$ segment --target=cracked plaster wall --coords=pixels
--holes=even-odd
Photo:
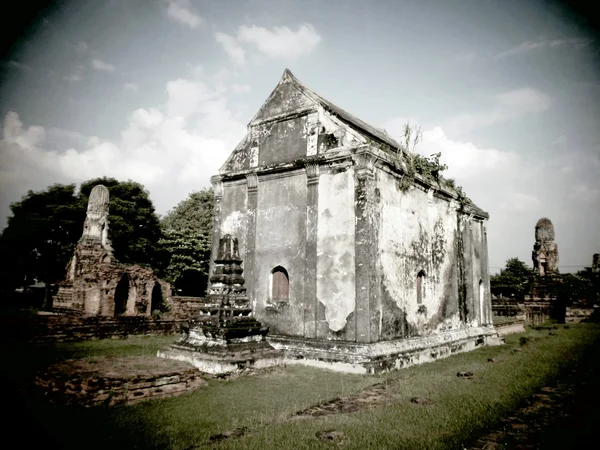
[[[261,178],[259,183],[256,216],[256,233],[254,266],[255,300],[256,304],[255,313],[257,319],[270,327],[271,333],[289,335],[304,336],[304,280],[306,236],[306,175],[301,172],[290,176],[267,179]],[[289,274],[289,301],[275,304],[269,300],[271,270],[277,266],[283,266]]]
[[[338,173],[325,173],[320,176],[319,185],[317,250],[317,296],[318,302],[325,307],[325,316],[329,329],[335,332],[342,330],[346,325],[348,317],[355,309],[355,221],[354,198],[354,172],[352,168]]]
[[[382,274],[381,339],[426,335],[460,327],[460,320],[458,297],[459,284],[458,259],[458,233],[457,212],[450,203],[414,186],[403,192],[398,189],[395,177],[379,169],[376,178],[376,184],[380,194],[381,222],[379,226],[379,236],[378,249]],[[422,269],[426,274],[423,284],[422,308],[417,302],[417,275]],[[476,257],[475,244],[467,247],[472,250],[471,257]],[[474,283],[469,283],[472,292]],[[466,274],[471,268],[466,268]]]
[[[224,183],[223,190],[223,198],[221,202],[221,210],[220,237],[226,234],[230,234],[238,239],[238,242],[240,255],[246,255],[247,227],[248,227],[247,206],[247,185],[244,183]],[[213,258],[217,258],[215,253]]]

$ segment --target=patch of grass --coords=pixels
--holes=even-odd
[[[84,441],[86,448],[159,448],[190,449],[194,448],[275,449],[330,448],[333,443],[316,439],[316,433],[328,430],[342,431],[345,449],[384,448],[438,449],[457,448],[483,430],[493,425],[541,387],[547,384],[582,356],[586,347],[597,346],[600,339],[600,324],[579,324],[568,328],[559,325],[552,336],[545,330],[530,330],[520,335],[508,335],[504,346],[487,347],[434,362],[379,376],[351,375],[304,367],[281,368],[232,379],[210,379],[208,386],[193,393],[169,399],[154,400],[127,407],[87,409],[55,406],[30,398],[28,423],[36,423],[40,433],[55,436],[62,448],[80,448]],[[348,414],[337,414],[306,419],[292,419],[296,412],[325,400],[352,395],[375,383],[385,383],[390,394],[387,405]],[[147,351],[162,347],[157,341],[140,339],[140,344],[146,344],[145,350],[126,349],[125,341],[95,342],[58,346],[59,357],[82,355],[89,358],[101,353]],[[214,442],[209,441],[210,436],[237,428],[248,428],[245,436]],[[432,399],[432,405],[420,405],[409,402],[414,396]],[[474,372],[474,379],[458,378],[456,373]],[[89,439],[90,424],[94,424],[94,439]],[[520,347],[521,337],[529,338],[527,345]]]

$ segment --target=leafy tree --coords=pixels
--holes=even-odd
[[[527,288],[530,277],[534,274],[533,269],[529,268],[524,262],[515,257],[507,260],[504,270],[503,268],[498,275],[494,275],[490,277],[490,281],[493,287],[499,289],[503,288],[516,293],[520,295],[524,294]]]
[[[591,271],[589,267],[585,270],[581,270],[576,273],[562,274],[561,293],[566,300],[572,303],[583,302],[585,305],[590,306],[600,303],[600,275]]]
[[[211,250],[213,208],[214,204],[214,195],[212,189],[207,189],[191,193],[188,198],[182,201],[161,220],[164,235],[161,244],[165,252],[170,253],[169,261],[165,273],[167,279],[175,284],[175,288],[184,295],[203,296],[207,285]]]
[[[34,192],[30,190],[20,201],[12,203],[10,207],[12,214],[8,219],[8,223],[0,238],[0,249],[5,258],[10,257],[10,263],[6,265],[2,273],[4,279],[1,285],[10,291],[17,287],[32,284],[36,279],[44,282],[46,286],[44,304],[48,306],[51,296],[51,284],[64,277],[65,267],[82,232],[85,210],[79,198],[75,196],[75,184],[66,185],[54,184],[45,191]]]
[[[591,284],[589,279],[588,279],[581,273],[574,274],[572,273],[567,273],[562,275],[561,294],[564,299],[570,302],[576,302],[582,299],[587,299]],[[593,298],[589,298],[589,300],[593,300]]]
[[[3,255],[11,255],[10,264],[1,272],[4,279],[2,285],[10,292],[17,287],[32,284],[34,280],[43,281],[46,285],[45,306],[49,306],[51,284],[64,279],[66,266],[83,231],[88,199],[92,188],[99,183],[105,185],[110,192],[109,215],[109,234],[116,256],[121,262],[142,264],[158,269],[164,266],[158,246],[162,233],[154,207],[142,185],[132,181],[120,182],[112,178],[98,178],[82,183],[79,194],[75,195],[75,185],[53,185],[43,191],[36,192],[30,191],[18,202],[12,204],[7,226],[0,236],[0,250]]]

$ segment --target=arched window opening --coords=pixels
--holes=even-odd
[[[114,303],[115,301],[114,312],[115,316],[125,314],[127,307],[127,302],[129,295],[129,278],[127,274],[124,274],[117,285],[115,290]]]
[[[164,304],[163,300],[162,289],[159,283],[155,282],[152,290],[151,297],[151,313],[155,311],[162,311]]]
[[[208,280],[208,276],[197,270],[193,270],[185,270],[179,278],[175,281],[174,286],[178,296],[196,297],[204,297],[206,294]]]
[[[288,273],[284,267],[280,266],[276,266],[271,272],[271,282],[270,297],[271,301],[278,302],[285,302],[289,300],[289,277]]]
[[[426,275],[424,271],[422,270],[418,273],[417,278],[417,304],[422,304],[423,300],[423,289],[424,279]]]

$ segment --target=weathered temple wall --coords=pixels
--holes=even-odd
[[[353,322],[355,307],[355,214],[354,199],[355,185],[353,168],[344,171],[322,173],[319,179],[318,194],[317,270],[316,294],[318,302],[317,337],[333,339],[354,340],[356,336]]]
[[[240,254],[245,256],[248,230],[247,201],[248,200],[246,179],[236,182],[224,183],[223,190],[223,198],[221,202],[221,218],[220,222],[219,237],[226,234],[230,234],[238,239]],[[218,246],[213,246],[213,253],[217,251]],[[212,260],[216,259],[216,252],[213,256]]]
[[[455,203],[414,186],[403,192],[397,188],[398,182],[392,174],[379,170],[376,174],[376,184],[380,197],[381,221],[379,225],[378,253],[380,259],[382,279],[381,320],[381,340],[427,335],[458,328],[466,322],[473,326],[478,325],[482,306],[485,314],[489,314],[489,281],[486,277],[487,256],[482,223],[457,212]],[[417,302],[418,276],[423,272],[421,304]]]
[[[306,157],[307,153],[306,126],[307,116],[303,116],[282,121],[272,122],[259,126],[258,134],[259,138],[259,155],[258,160],[259,166],[288,162],[297,159]]]
[[[307,199],[306,176],[303,170],[295,173],[288,173],[284,176],[274,175],[261,177],[258,184],[256,216],[256,235],[253,266],[255,271],[253,281],[255,300],[255,314],[258,320],[269,326],[272,333],[299,336],[304,336],[304,280],[306,237],[306,211]],[[289,300],[284,302],[271,302],[270,295],[271,271],[279,265],[287,271],[289,278]]]
[[[378,246],[383,281],[381,339],[390,339],[429,334],[458,327],[460,320],[458,300],[458,271],[457,212],[447,200],[440,199],[414,186],[402,193],[397,186],[398,182],[392,175],[382,171],[377,171],[377,184],[381,197],[380,205],[382,213]],[[422,270],[424,274],[422,285],[422,305],[417,304],[417,277]]]

